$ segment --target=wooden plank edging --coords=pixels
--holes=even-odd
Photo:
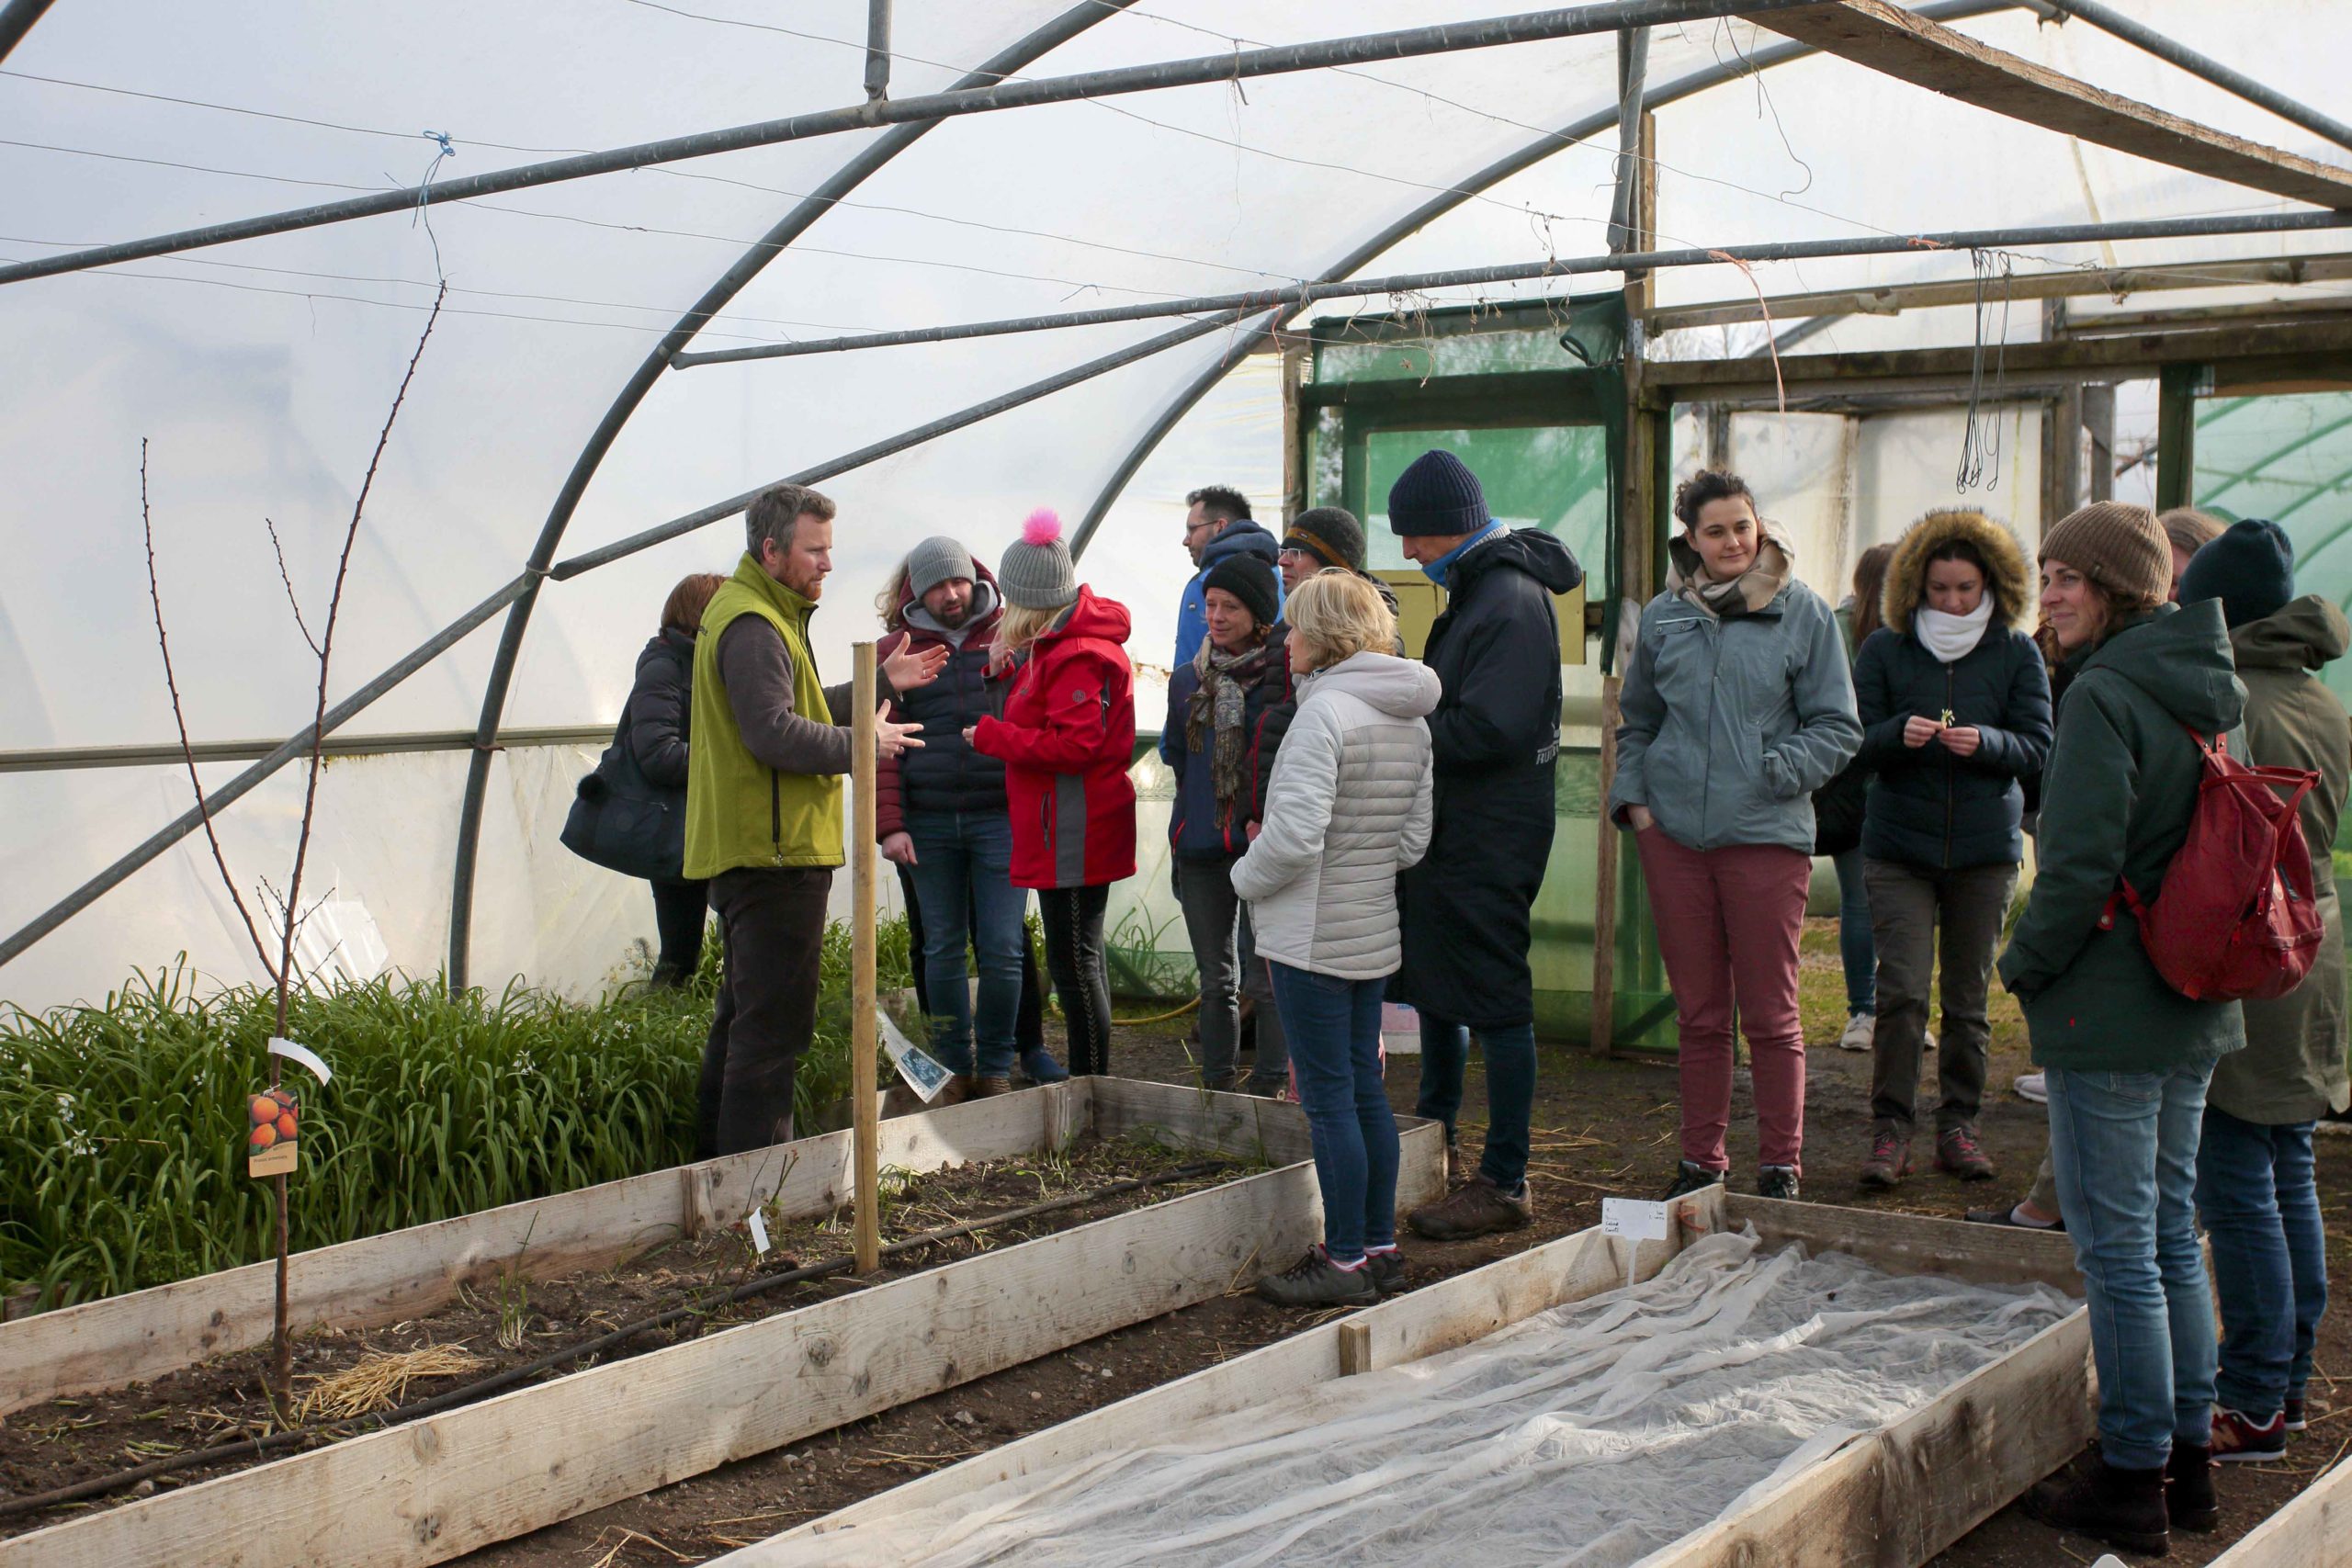
[[[2352,1568],[2352,1461],[2340,1460],[2302,1492],[2213,1561],[2210,1568]]]
[[[1301,1163],[1193,1193],[447,1412],[0,1541],[0,1568],[390,1568],[437,1562],[812,1435],[1223,1292],[1286,1259],[1319,1234],[1320,1212],[1312,1166]],[[1405,1133],[1405,1162],[1423,1180],[1442,1167],[1442,1130],[1425,1122]],[[1166,1124],[1185,1129],[1187,1091],[1163,1086]]]
[[[428,1314],[454,1298],[459,1287],[513,1269],[526,1279],[542,1279],[606,1265],[673,1236],[741,1221],[755,1202],[774,1198],[788,1217],[827,1213],[849,1198],[852,1180],[851,1134],[844,1131],[540,1198],[294,1254],[289,1260],[289,1320],[297,1333],[325,1325],[364,1329]],[[266,1261],[0,1324],[0,1415],[52,1398],[119,1387],[265,1342],[273,1320],[275,1265]],[[883,1122],[879,1156],[884,1167],[923,1171],[1058,1146],[1086,1122],[1095,1079],[1075,1078],[1066,1083]]]

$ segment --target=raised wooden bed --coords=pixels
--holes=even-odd
[[[337,1564],[359,1568],[438,1562],[1229,1291],[1286,1263],[1320,1232],[1312,1165],[1295,1164],[434,1416],[0,1541],[0,1568]],[[1284,1161],[1303,1161],[1309,1141],[1296,1106],[1128,1080],[1094,1078],[954,1108],[885,1126],[884,1164],[934,1166],[1056,1147],[1091,1127],[1111,1135],[1155,1127],[1170,1143]],[[766,1150],[771,1175],[747,1156],[663,1175],[673,1205],[665,1219],[640,1203],[603,1234],[580,1211],[571,1213],[572,1257],[613,1257],[687,1224],[732,1223],[760,1191],[816,1192],[836,1204],[846,1195],[846,1145],[835,1135]],[[370,1261],[375,1293],[308,1297],[365,1312],[454,1290],[453,1253],[444,1238],[425,1253],[432,1271]],[[1407,1123],[1399,1198],[1424,1201],[1442,1190],[1442,1131],[1433,1123]],[[503,1267],[507,1254],[474,1255]]]
[[[2211,1563],[2211,1568],[2352,1568],[2352,1462],[2340,1458],[2334,1467]]]
[[[1696,1531],[1651,1561],[1658,1568],[1918,1567],[2079,1450],[2093,1429],[2086,1317],[2078,1310],[1898,1422],[1854,1442],[1728,1517]],[[1470,1343],[1539,1312],[1610,1290],[1626,1281],[1626,1244],[1590,1229],[1350,1315],[945,1469],[718,1560],[732,1568],[758,1568],[775,1555],[775,1543],[856,1529],[859,1524],[965,1496],[1005,1480],[1162,1440],[1184,1424],[1251,1407],[1332,1379],[1410,1362]],[[1985,1282],[2045,1282],[2077,1296],[2081,1288],[2066,1239],[1935,1220],[1728,1195],[1715,1188],[1679,1203],[1675,1236],[1638,1246],[1637,1277],[1647,1279],[1697,1235],[1751,1224],[1769,1245],[1801,1240],[1815,1250],[1844,1250],[1892,1272],[1938,1272]],[[842,1558],[865,1567],[889,1559],[853,1552],[845,1540]]]

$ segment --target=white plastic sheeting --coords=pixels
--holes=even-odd
[[[1688,1247],[1652,1280],[1539,1314],[1463,1348],[1191,1425],[1146,1449],[1111,1453],[847,1530],[769,1542],[732,1559],[763,1568],[863,1568],[921,1563],[929,1568],[1123,1568],[1129,1563],[1250,1565],[1479,1564],[1479,1568],[1625,1568],[1769,1490],[1855,1438],[1897,1418],[2063,1318],[2075,1304],[2047,1287],[1988,1288],[1936,1277],[1886,1275],[1847,1255],[1764,1254],[1752,1233],[1710,1235]]]
[[[871,138],[860,132],[277,237],[0,290],[0,749],[164,741],[171,732],[140,579],[138,448],[149,439],[159,556],[193,731],[203,740],[288,735],[310,716],[309,677],[262,523],[274,519],[313,616],[368,452],[438,275],[455,289],[376,486],[336,652],[339,697],[514,574],[577,453],[651,342],[760,232]],[[737,0],[379,7],[64,3],[50,10],[0,72],[0,256],[30,256],[416,181],[451,134],[449,174],[857,101],[865,6],[819,0],[780,13]],[[1599,37],[962,118],[940,127],[820,220],[715,321],[698,345],[991,317],[1283,281],[1317,272],[1384,225],[1547,129],[1614,101],[1614,40]],[[1671,240],[1713,243],[1866,231],[2278,208],[2278,202],[2005,121],[1829,60],[1708,93],[1661,114],[1661,228]],[[1153,322],[689,371],[663,378],[589,486],[564,553],[611,540],[1167,329]],[[837,479],[842,543],[819,655],[840,676],[872,588],[913,539],[949,530],[992,556],[1034,505],[1080,516],[1151,415],[1231,344],[1223,333]],[[1183,491],[1237,479],[1272,513],[1281,471],[1273,378],[1264,362],[1181,427],[1114,507],[1085,573],[1136,611],[1137,656],[1162,660],[1187,563],[1176,542]],[[514,726],[609,721],[666,589],[684,571],[727,568],[741,537],[731,521],[544,592],[505,713]],[[0,973],[0,993],[34,1005],[95,993],[181,948],[226,978],[254,973],[234,931],[196,906],[207,857],[194,840]],[[57,784],[0,775],[0,930],[14,930],[150,832],[183,803],[163,772]],[[1155,0],[1113,15],[1028,70],[1048,74],[1493,14],[1495,0],[1363,0],[1340,11],[1298,0]],[[1600,249],[1611,162],[1605,146],[1567,149],[1425,228],[1376,262],[1380,270],[1527,260]],[[367,886],[338,885],[374,911],[393,965],[436,967],[447,913],[447,765],[408,757],[416,784],[344,803],[390,846]],[[2133,13],[2311,101],[2330,102],[2352,46],[2326,0],[2146,0]],[[2089,29],[2002,14],[1965,30],[2120,91],[2298,152],[2342,158],[2312,137]],[[549,878],[515,897],[580,897],[598,874],[550,863],[543,844],[487,844],[475,974],[593,988],[627,945],[537,940],[548,906],[497,903],[487,865],[533,863]],[[928,92],[1064,9],[1060,0],[899,0],[893,90]],[[353,722],[356,732],[471,727],[497,633],[485,629]],[[1966,275],[1967,257],[1923,254],[1757,268],[1766,290]],[[1654,83],[1775,40],[1745,22],[1660,29],[1649,62]],[[280,874],[291,830],[255,798],[241,879]],[[1915,340],[1912,322],[1856,319],[1813,341],[1836,349]],[[1668,302],[1745,292],[1741,275],[1722,266],[1659,280]],[[2322,236],[2199,243],[2197,256],[2331,248]],[[2173,245],[2074,249],[2045,261],[2179,258]],[[546,813],[493,813],[486,833],[553,830]],[[650,933],[650,904],[634,898],[627,934]]]

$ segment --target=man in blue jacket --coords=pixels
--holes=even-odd
[[[1185,587],[1180,608],[1172,669],[1181,670],[1191,664],[1206,635],[1204,588],[1207,573],[1222,560],[1242,554],[1261,556],[1270,567],[1279,567],[1279,543],[1273,535],[1251,519],[1250,503],[1238,490],[1213,484],[1189,492],[1183,542],[1197,570]],[[1278,573],[1275,603],[1279,610],[1282,595]]]

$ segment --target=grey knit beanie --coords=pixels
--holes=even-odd
[[[2037,558],[2041,563],[2055,559],[2078,570],[2108,593],[2165,602],[2169,596],[2172,580],[2171,545],[2154,511],[2137,504],[2109,501],[2094,502],[2068,513],[2043,536]]]
[[[998,570],[998,585],[1009,605],[1039,610],[1059,609],[1078,598],[1079,585],[1069,550],[1061,537],[1061,525],[1057,513],[1040,508],[1024,522],[1022,537],[1008,545]]]
[[[910,591],[918,601],[933,587],[952,579],[975,580],[975,568],[969,552],[955,539],[941,535],[924,539],[910,550],[905,561]]]

